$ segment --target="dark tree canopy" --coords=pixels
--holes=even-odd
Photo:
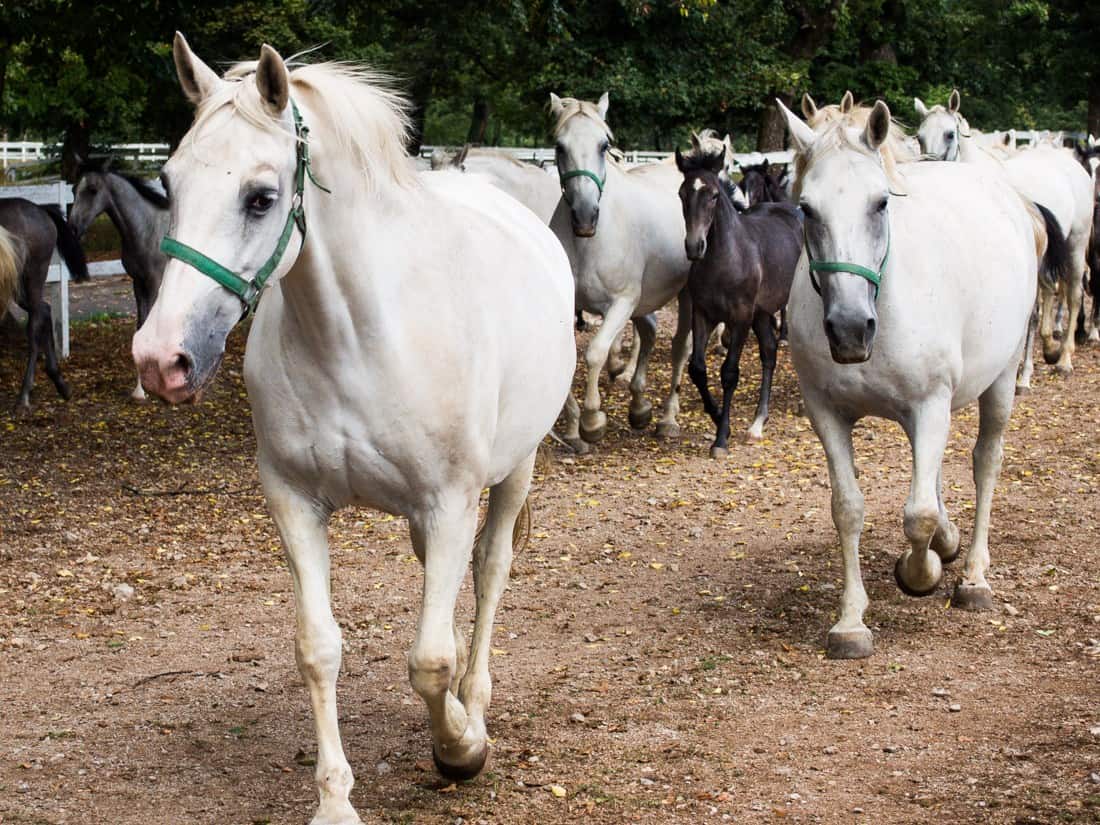
[[[413,100],[425,143],[545,144],[545,104],[549,92],[592,97],[611,92],[611,121],[620,146],[668,149],[683,142],[687,129],[708,126],[732,133],[739,148],[775,148],[784,138],[772,102],[777,97],[791,102],[808,90],[820,101],[835,101],[849,88],[861,99],[884,98],[902,121],[913,121],[912,96],[941,103],[953,87],[961,89],[967,116],[977,128],[1060,128],[1100,132],[1100,4],[1063,0],[486,0],[391,0],[382,4],[351,0],[134,0],[93,3],[86,0],[24,0],[0,4],[0,130],[12,137],[27,134],[63,143],[71,155],[99,144],[140,139],[178,140],[191,116],[176,85],[170,54],[171,35],[178,27],[212,66],[255,57],[265,41],[287,55],[317,46],[312,59],[362,60],[400,76]]]

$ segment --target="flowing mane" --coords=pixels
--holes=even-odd
[[[309,126],[314,137],[330,151],[343,153],[347,157],[339,163],[342,175],[346,173],[345,163],[360,172],[369,190],[374,191],[387,184],[405,188],[416,187],[417,179],[405,149],[411,130],[408,99],[394,89],[392,78],[364,67],[346,63],[331,62],[315,64],[288,64],[292,99],[303,102],[313,115]],[[263,104],[253,78],[258,62],[246,61],[232,66],[224,75],[225,82],[199,104],[189,140],[194,143],[215,113],[228,106],[253,126],[270,132],[282,128]]]
[[[827,118],[816,128],[817,139],[806,152],[797,154],[795,158],[795,181],[793,194],[797,199],[805,173],[819,156],[838,149],[851,149],[873,158],[879,158],[889,181],[900,190],[904,189],[898,166],[918,161],[920,156],[908,146],[906,132],[891,119],[888,136],[877,151],[869,148],[861,138],[873,107],[860,105],[844,116]]]

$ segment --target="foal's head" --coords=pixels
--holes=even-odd
[[[723,189],[720,174],[725,169],[726,157],[726,145],[720,141],[705,144],[693,133],[692,138],[692,149],[684,155],[677,149],[675,153],[676,163],[684,178],[679,190],[685,222],[685,250],[688,258],[694,262],[703,259],[706,253],[708,236],[715,219]]]
[[[855,127],[851,117],[831,123],[817,133],[784,106],[794,148],[798,156],[799,173],[795,195],[804,214],[805,244],[813,278],[819,283],[823,306],[823,323],[833,359],[840,363],[858,363],[870,359],[877,326],[876,298],[879,291],[869,275],[882,277],[889,251],[891,179],[881,150],[891,131],[890,112],[881,100],[874,106],[862,128]]]
[[[958,90],[953,90],[949,98],[947,106],[935,105],[930,108],[926,106],[920,98],[914,98],[914,106],[922,121],[918,129],[917,136],[923,155],[929,159],[949,161],[958,160],[960,147],[959,142],[961,137],[967,136],[969,126],[959,112],[961,100]]]
[[[570,98],[561,98],[552,92],[550,96],[550,110],[555,120],[554,129],[556,162],[564,198],[570,207],[573,232],[577,237],[591,237],[596,234],[600,203],[607,174],[607,153],[613,136],[605,121],[609,105],[609,95],[605,92],[596,103]]]

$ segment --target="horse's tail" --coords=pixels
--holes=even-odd
[[[0,318],[6,313],[10,301],[17,296],[23,260],[22,242],[0,225]]]
[[[57,248],[69,271],[74,282],[83,282],[89,280],[90,276],[84,252],[74,231],[65,219],[64,215],[58,207],[50,205],[42,207],[57,229]]]
[[[1059,281],[1068,280],[1071,276],[1072,271],[1071,260],[1071,251],[1066,237],[1053,213],[1041,204],[1035,203],[1035,207],[1041,216],[1044,224],[1047,236],[1046,250],[1040,263],[1039,276],[1049,288],[1055,287]]]

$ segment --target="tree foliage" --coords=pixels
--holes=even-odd
[[[884,98],[901,120],[913,119],[912,96],[941,102],[954,86],[962,90],[965,110],[976,127],[1100,128],[1100,6],[1071,0],[527,0],[389,0],[384,5],[354,0],[134,0],[123,3],[89,3],[82,0],[24,0],[0,5],[0,129],[11,135],[27,133],[63,141],[75,150],[126,139],[179,139],[191,115],[176,87],[170,52],[171,35],[178,27],[213,66],[255,57],[262,42],[273,44],[285,55],[316,47],[313,58],[367,61],[404,79],[426,142],[544,143],[547,93],[593,97],[610,90],[611,118],[620,146],[668,148],[684,141],[685,129],[711,126],[733,133],[740,147],[776,141],[774,112],[769,125],[767,106],[776,96],[792,101],[805,90],[828,102],[851,88],[859,99]]]

